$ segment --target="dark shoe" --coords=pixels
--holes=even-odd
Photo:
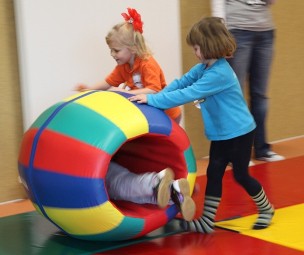
[[[196,206],[193,200],[190,196],[190,188],[189,183],[186,179],[182,178],[184,179],[175,180],[172,184],[171,189],[171,198],[174,203],[178,206],[181,213],[183,217],[186,221],[189,221],[193,219],[196,210]]]
[[[271,162],[283,160],[286,158],[272,151],[267,151],[265,154],[256,156],[256,160],[264,161],[269,162]]]
[[[270,225],[275,212],[275,210],[273,206],[271,206],[271,208],[269,210],[261,211],[260,210],[258,218],[257,220],[253,226],[252,228],[255,230],[259,230],[267,228]]]

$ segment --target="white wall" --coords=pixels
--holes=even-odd
[[[81,82],[91,84],[104,78],[114,67],[116,63],[111,57],[104,38],[113,25],[123,21],[122,12],[127,12],[127,7],[136,8],[141,15],[144,25],[144,36],[155,57],[162,67],[166,76],[167,83],[181,75],[181,55],[179,5],[179,0],[147,0],[143,1],[135,0],[15,0],[18,45],[21,77],[21,88],[25,131],[39,115],[48,107],[75,93],[73,89],[76,83]]]

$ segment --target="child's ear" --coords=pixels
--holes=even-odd
[[[131,49],[130,48],[131,53],[135,55],[136,55],[137,51],[135,47]]]

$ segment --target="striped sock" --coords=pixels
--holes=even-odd
[[[215,217],[221,198],[217,197],[207,196],[205,198],[203,215],[198,219],[193,220],[188,222],[184,221],[183,226],[186,231],[195,232],[206,233],[210,233],[214,231],[214,221]]]
[[[259,214],[257,219],[253,226],[253,229],[257,229],[255,230],[267,228],[270,224],[273,217],[275,211],[273,206],[270,203],[263,189],[263,187],[260,192],[255,196],[252,197],[258,208]]]

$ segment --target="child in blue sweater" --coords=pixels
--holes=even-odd
[[[195,232],[210,233],[214,231],[214,223],[216,214],[222,195],[222,181],[228,162],[232,163],[235,180],[241,185],[256,203],[259,213],[258,217],[252,229],[264,229],[270,225],[275,210],[267,197],[260,183],[249,174],[248,167],[250,159],[255,129],[256,125],[242,94],[241,87],[235,74],[225,58],[231,57],[236,48],[235,40],[226,28],[222,19],[215,17],[207,17],[194,24],[186,38],[188,44],[193,47],[194,52],[201,63],[196,65],[179,79],[175,80],[159,93],[155,94],[136,95],[129,98],[130,101],[136,101],[140,103],[145,103],[158,108],[165,109],[195,101],[201,111],[204,124],[206,137],[211,141],[210,150],[210,158],[207,170],[207,184],[205,192],[204,210],[200,218],[185,223],[186,230]]]

